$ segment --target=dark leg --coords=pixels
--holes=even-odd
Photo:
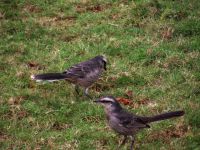
[[[88,88],[85,88],[84,93],[84,95],[92,100],[92,98],[88,93]]]
[[[134,138],[135,137],[131,136],[131,145],[130,150],[133,150],[134,142]]]
[[[124,136],[124,138],[122,142],[119,146],[119,148],[125,144],[127,140],[127,136]]]
[[[77,85],[75,85],[75,90],[78,95],[80,94],[79,91],[79,86]]]

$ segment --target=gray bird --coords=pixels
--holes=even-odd
[[[95,102],[99,103],[104,106],[107,120],[108,121],[108,125],[116,132],[124,136],[124,138],[122,142],[119,147],[120,147],[125,144],[128,136],[132,137],[131,138],[131,145],[130,149],[132,150],[133,149],[134,141],[134,137],[139,130],[146,128],[150,128],[150,127],[149,123],[162,120],[169,119],[174,117],[178,117],[184,115],[184,111],[176,111],[165,113],[159,115],[148,117],[141,116],[135,115],[126,111],[126,110],[122,108],[115,98],[111,96],[105,96],[93,102]]]
[[[32,80],[36,80],[38,82],[43,81],[47,81],[51,82],[59,80],[66,80],[71,83],[75,85],[75,89],[78,94],[79,94],[79,86],[84,88],[84,94],[91,99],[93,99],[89,96],[88,91],[88,89],[100,76],[105,69],[106,71],[106,66],[107,62],[106,58],[103,56],[97,56],[87,61],[74,65],[68,69],[61,73],[47,73],[43,74],[33,75],[31,77]]]

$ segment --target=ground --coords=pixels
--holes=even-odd
[[[85,96],[77,96],[72,86],[64,81],[42,84],[30,80],[30,75],[39,73],[54,72],[61,72],[72,65],[100,54],[106,56],[108,60],[108,69],[94,86],[90,88],[90,94],[95,98],[105,95],[112,95],[121,100],[122,106],[134,113],[142,115],[152,115],[164,112],[183,109],[186,113],[183,117],[151,124],[151,128],[140,132],[136,138],[135,148],[145,150],[149,149],[176,150],[197,150],[200,146],[200,48],[200,0],[138,0],[134,1],[126,0],[55,0],[1,0],[0,5],[0,104],[0,141],[1,149],[75,149],[86,150],[98,149],[107,150],[116,149],[122,138],[112,131],[106,124],[103,108],[95,104]],[[124,150],[128,148],[129,144],[123,146]]]

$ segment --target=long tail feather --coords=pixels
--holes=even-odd
[[[184,115],[186,113],[183,111],[176,111],[172,112],[164,113],[162,114],[150,117],[145,117],[141,119],[147,123],[158,121],[168,119],[175,117],[179,117]]]
[[[31,78],[32,80],[41,81],[51,81],[49,82],[54,81],[65,79],[67,78],[67,75],[62,73],[48,73],[44,74],[32,75]]]

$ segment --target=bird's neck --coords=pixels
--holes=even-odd
[[[106,107],[105,110],[107,115],[115,113],[119,113],[122,109],[123,108],[119,105],[115,105],[115,106]]]

